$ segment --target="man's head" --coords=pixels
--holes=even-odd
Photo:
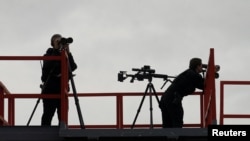
[[[190,60],[189,67],[190,69],[195,70],[198,72],[202,72],[202,60],[199,58],[193,58]]]
[[[60,34],[54,34],[51,38],[51,46],[53,47],[57,46],[59,42],[62,37]]]

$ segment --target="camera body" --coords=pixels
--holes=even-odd
[[[66,38],[62,37],[59,43],[62,43],[60,44],[64,45],[68,44],[73,43],[73,38],[69,37],[70,38]]]
[[[215,70],[214,69],[215,73],[215,78],[218,79],[219,77],[219,73],[218,73],[220,70],[220,65],[216,65],[214,66]],[[202,64],[202,68],[206,69],[203,71],[206,71],[208,67],[208,65],[206,64]]]

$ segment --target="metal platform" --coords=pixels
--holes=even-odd
[[[0,129],[0,140],[3,141],[62,141],[118,141],[116,140],[123,141],[135,141],[133,140],[140,141],[150,140],[159,141],[207,141],[207,128],[178,128],[156,129],[73,129],[61,128],[57,126],[48,127],[34,126],[2,126]]]

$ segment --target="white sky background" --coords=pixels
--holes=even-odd
[[[250,50],[250,18],[250,0],[52,0],[48,1],[40,0],[0,0],[0,15],[1,19],[0,34],[1,45],[0,52],[0,56],[42,56],[50,45],[50,39],[53,34],[59,33],[66,37],[73,37],[74,41],[71,45],[71,51],[79,68],[74,72],[76,75],[75,80],[77,92],[81,93],[90,92],[144,92],[148,81],[136,81],[131,84],[129,78],[122,83],[117,81],[117,73],[120,71],[128,71],[129,75],[137,72],[132,72],[132,68],[140,68],[146,65],[150,65],[157,73],[175,76],[184,70],[188,67],[189,59],[193,57],[198,57],[202,58],[204,63],[207,63],[209,55],[210,48],[214,48],[215,54],[215,63],[221,65],[220,78],[216,80],[217,86],[217,94],[219,97],[219,82],[223,80],[250,80],[248,73],[249,67],[248,62]],[[12,93],[40,93],[40,87],[41,65],[39,61],[0,61],[1,68],[0,79]],[[230,110],[224,110],[230,112],[234,112],[244,111],[243,113],[250,112],[243,109],[243,107],[250,107],[247,101],[250,97],[249,93],[249,86],[234,90],[247,95],[228,95],[227,99],[230,103],[235,102],[235,105],[228,104]],[[99,119],[93,120],[89,113],[93,112],[101,116],[108,115],[108,110],[115,109],[113,105],[105,109],[103,106],[87,105],[95,103],[85,99],[85,101],[81,101],[82,109],[86,124],[91,123],[101,123],[103,119]],[[16,121],[17,124],[26,124],[35,104],[36,100],[25,100],[21,99],[16,112],[21,115]],[[184,102],[186,110],[185,113],[185,119],[192,121],[193,118],[191,112],[194,107],[193,101],[188,98]],[[133,115],[129,117],[127,122],[132,123],[133,118],[140,101],[140,97],[134,104],[133,111],[129,108],[124,111]],[[164,82],[162,79],[155,78],[153,82],[157,92],[163,92],[167,87],[166,85],[163,90],[160,88]],[[40,124],[40,120],[42,103],[41,102],[33,119],[32,125]],[[161,124],[161,119],[159,109],[155,108],[157,113],[156,122]],[[72,100],[72,108],[70,108],[70,112],[75,110],[74,103]],[[70,123],[78,124],[77,120],[73,119]],[[116,118],[107,116],[107,120]],[[95,102],[102,103],[102,99]],[[145,113],[144,118],[149,119]],[[132,101],[135,99],[130,99],[127,101]],[[149,103],[146,99],[144,103]],[[245,106],[241,106],[243,102]]]

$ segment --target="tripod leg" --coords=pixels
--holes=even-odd
[[[40,98],[38,99],[36,104],[30,117],[28,121],[27,126],[29,126],[31,120],[38,105],[40,101]]]
[[[145,91],[144,96],[143,96],[138,109],[134,120],[131,128],[133,129],[134,126],[137,119],[139,113],[141,109],[143,103],[149,87],[149,85],[148,85]]]
[[[158,103],[159,105],[160,101],[156,93],[156,91],[153,85],[152,84],[152,89]]]
[[[71,77],[71,81],[74,97],[76,106],[79,118],[79,121],[82,129],[84,129],[85,128],[82,115],[79,103],[79,100],[76,94],[76,90],[74,82],[72,76]]]
[[[74,97],[77,110],[79,118],[80,125],[82,129],[86,129],[85,128],[82,115],[79,103],[79,101],[76,90],[74,81],[72,71],[71,69],[69,59],[68,61],[68,66],[70,67],[68,67],[70,74],[70,79],[72,87]]]
[[[160,101],[156,93],[156,91],[152,83],[149,83],[150,98],[150,127],[153,128],[153,114],[152,110],[153,112],[152,99],[152,92],[154,94],[158,103],[159,106]]]
[[[150,98],[149,96],[150,102],[150,127],[152,130],[153,126],[153,112],[152,99],[152,92],[153,86],[150,82],[149,87],[149,92],[150,96],[149,94]]]

